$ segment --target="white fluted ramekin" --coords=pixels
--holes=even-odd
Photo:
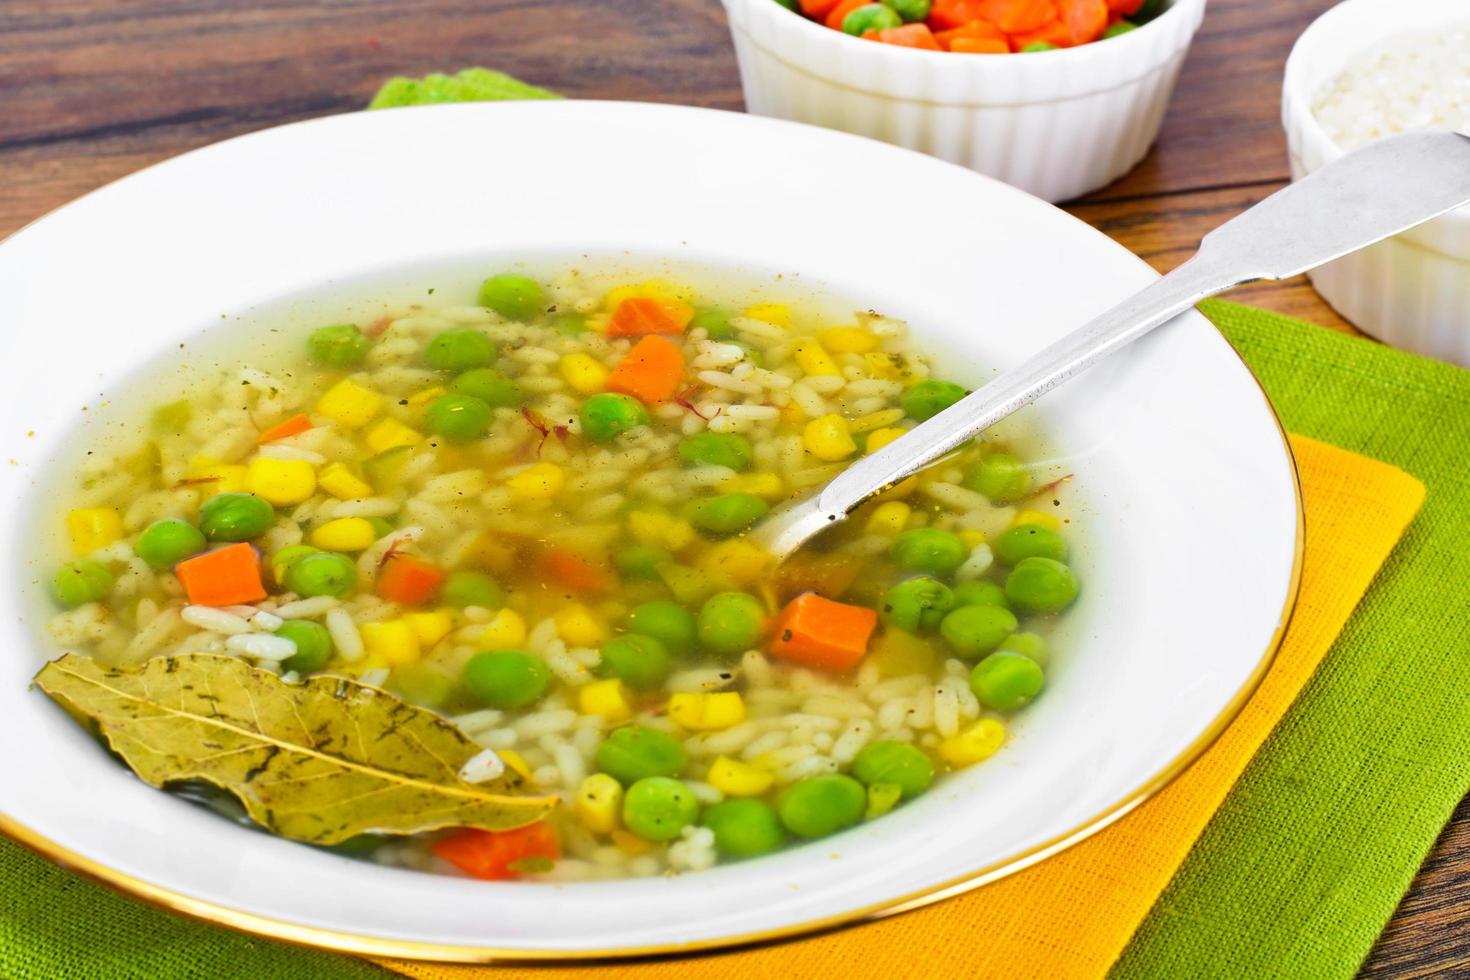
[[[1206,0],[1176,0],[1155,20],[1122,36],[1070,49],[1023,55],[981,55],[926,51],[866,41],[825,27],[789,11],[773,0],[725,0],[748,112],[839,129],[912,148],[979,171],[1053,202],[1073,198],[1105,185],[1137,165],[1156,138],[1181,65],[1205,11]]]
[[[1361,330],[1391,345],[1470,366],[1470,209],[1462,209],[1308,273],[1315,288],[1330,305]],[[1354,56],[1384,39],[1384,24],[1392,24],[1396,33],[1470,23],[1470,6],[1463,0],[1347,0],[1318,18],[1298,40],[1286,64],[1282,109],[1293,179],[1298,179],[1345,153],[1325,131],[1312,112],[1316,96]]]

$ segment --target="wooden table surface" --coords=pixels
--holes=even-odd
[[[360,108],[384,78],[484,64],[573,96],[685,103],[729,109],[742,109],[737,71],[717,0],[418,0],[317,0],[0,0],[0,238],[71,198],[141,167],[195,147],[262,127]],[[1213,0],[1184,71],[1158,147],[1132,174],[1068,208],[1165,271],[1181,261],[1208,229],[1281,186],[1288,179],[1284,144],[1278,119],[1281,68],[1293,39],[1335,0],[1279,0],[1264,7],[1255,0]],[[1365,976],[1408,978],[1470,968],[1470,811],[1463,805],[1367,964]],[[1351,331],[1303,279],[1239,289],[1240,300]]]

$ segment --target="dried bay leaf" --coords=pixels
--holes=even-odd
[[[34,680],[38,687],[74,714],[94,721],[103,737],[143,780],[158,788],[181,780],[202,779],[236,795],[256,822],[279,835],[313,844],[331,845],[363,833],[409,834],[456,825],[502,831],[542,819],[556,803],[556,796],[526,796],[524,779],[510,770],[492,782],[471,785],[458,778],[461,765],[482,750],[453,725],[435,713],[409,705],[386,692],[339,677],[320,674],[294,686],[237,658],[210,654],[187,654],[150,659],[137,669],[110,668],[86,656],[67,654],[45,665]]]

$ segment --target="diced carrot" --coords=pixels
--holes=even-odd
[[[841,30],[842,23],[846,16],[853,11],[874,1],[875,0],[841,0],[828,12],[823,21],[826,26],[835,30]]]
[[[266,597],[267,593],[262,583],[259,554],[250,544],[241,542],[201,554],[178,563],[174,571],[191,604],[209,606],[224,606],[256,602]]]
[[[1013,51],[1022,51],[1027,45],[1040,41],[1064,48],[1072,46],[1072,34],[1064,21],[1055,20],[1034,31],[1009,35]]]
[[[504,831],[489,831],[471,828],[459,831],[432,844],[431,851],[472,877],[489,880],[507,879],[527,870],[537,870],[532,863],[545,865],[538,870],[549,870],[549,863],[558,860],[561,854],[557,833],[546,820],[542,820],[522,827]]]
[[[594,593],[606,591],[612,584],[607,572],[582,556],[566,548],[553,547],[543,553],[538,564],[540,573],[558,584],[575,592]]]
[[[1010,47],[1007,41],[1000,39],[993,39],[961,37],[953,40],[948,50],[957,53],[992,54],[1010,54]]]
[[[688,304],[676,299],[662,299],[650,297],[631,297],[620,302],[611,315],[607,331],[607,336],[630,336],[652,334],[680,334],[694,316],[693,308]]]
[[[289,437],[305,431],[313,427],[311,422],[306,414],[297,414],[286,419],[281,422],[262,431],[257,438],[257,444],[263,444]]]
[[[936,41],[943,49],[950,50],[953,41],[959,38],[998,40],[1005,40],[1005,34],[993,25],[985,21],[977,20],[968,22],[960,27],[934,32]]]
[[[982,10],[985,0],[933,0],[927,23],[936,31],[946,31],[960,28],[969,23],[988,19]]]
[[[800,7],[803,14],[814,19],[822,20],[840,0],[800,0]]]
[[[898,46],[937,51],[941,50],[929,26],[923,23],[910,23],[898,27],[885,29],[878,31],[877,38],[880,42]]]
[[[1125,18],[1136,14],[1143,6],[1144,0],[1106,0],[1110,12]]]
[[[630,395],[648,404],[665,403],[678,392],[682,383],[685,364],[683,355],[677,346],[661,336],[647,336],[637,343],[609,375],[606,384],[608,390]]]
[[[1009,34],[1022,33],[1038,30],[1044,25],[1060,17],[1053,0],[981,0],[981,18],[990,22]]]
[[[417,605],[428,601],[436,595],[445,578],[445,573],[415,557],[399,552],[391,552],[379,570],[376,582],[376,591],[383,598],[406,605]]]
[[[1106,0],[1060,0],[1058,5],[1062,15],[1061,19],[1066,25],[1073,45],[1086,44],[1099,38],[1107,27],[1108,9]]]
[[[777,617],[769,652],[774,656],[813,668],[835,672],[847,671],[858,664],[866,653],[868,642],[877,623],[877,613],[871,609],[832,601],[813,593],[804,593],[791,601]]]

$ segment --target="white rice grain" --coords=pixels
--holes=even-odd
[[[505,763],[493,749],[483,749],[464,763],[458,771],[458,776],[461,781],[472,784],[483,783],[500,777],[505,771]]]
[[[363,642],[353,618],[343,609],[334,607],[326,611],[324,623],[329,633],[338,656],[350,663],[359,660],[364,654]]]
[[[188,605],[181,610],[180,615],[183,621],[199,629],[227,635],[248,634],[251,630],[249,622],[242,617],[219,609],[198,605]]]
[[[226,649],[244,656],[259,660],[284,661],[297,653],[296,643],[288,639],[260,633],[250,633],[230,636],[225,643]]]
[[[340,600],[330,596],[317,596],[285,603],[275,610],[275,615],[284,620],[297,619],[312,619],[324,614],[340,605]]]

